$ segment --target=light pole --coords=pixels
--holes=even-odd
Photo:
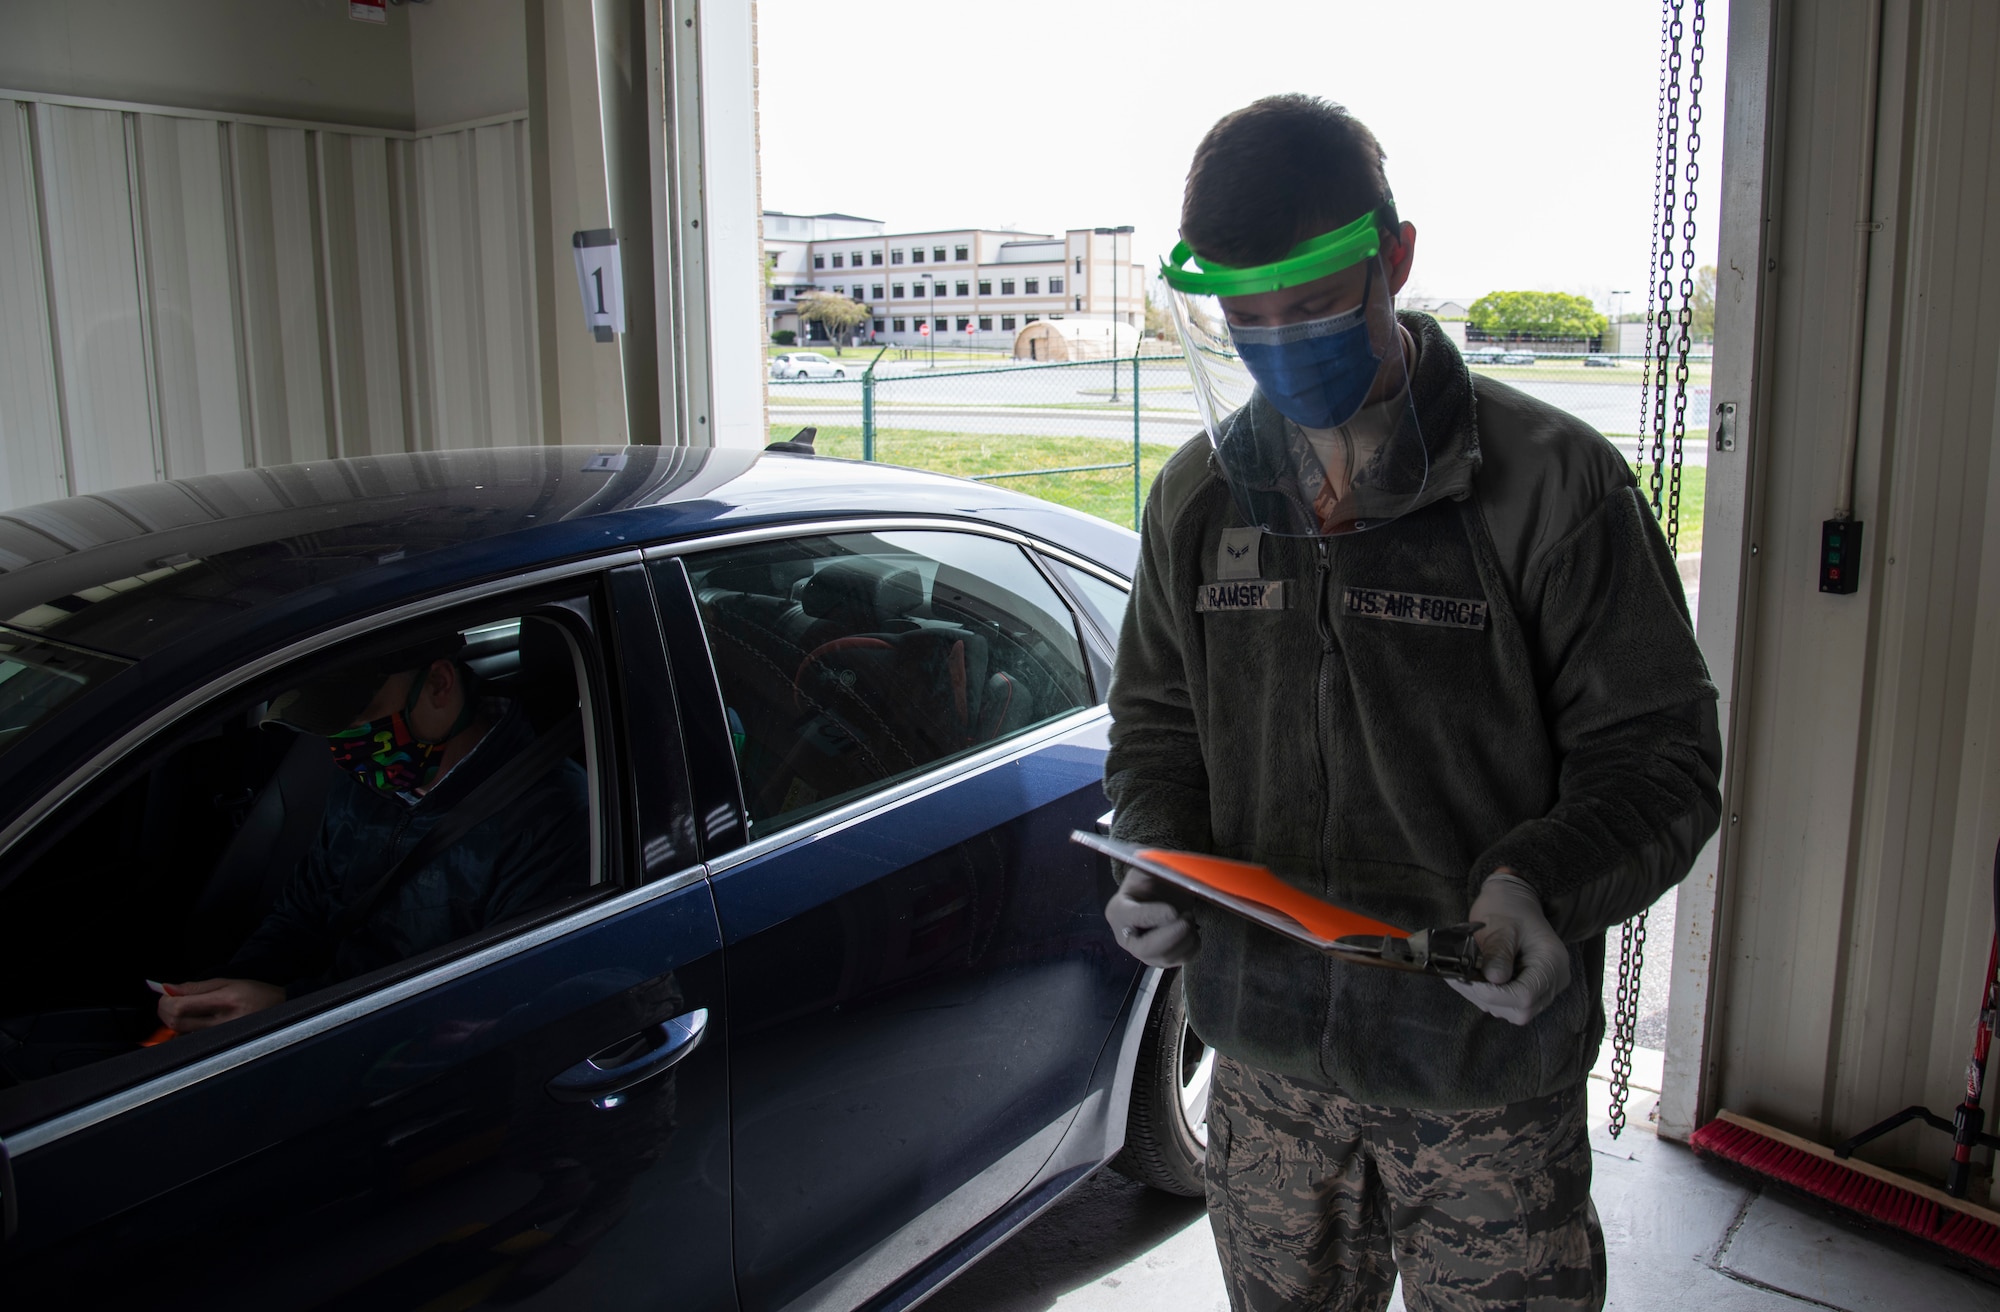
[[[1118,340],[1115,329],[1120,325],[1119,310],[1118,277],[1119,269],[1118,236],[1131,234],[1135,230],[1133,225],[1123,225],[1116,227],[1098,227],[1093,230],[1096,235],[1110,235],[1113,239],[1113,315],[1110,356],[1112,360],[1112,372],[1113,386],[1111,396],[1113,403],[1119,399],[1119,386],[1116,349]]]
[[[929,284],[929,299],[930,319],[926,336],[929,347],[929,367],[935,369],[935,341],[937,332],[935,310],[936,280],[933,276]]]
[[[1613,290],[1608,293],[1612,300],[1613,354],[1622,354],[1622,329],[1618,326],[1621,322],[1619,315],[1623,297],[1630,294],[1630,289],[1622,290]]]

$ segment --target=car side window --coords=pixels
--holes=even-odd
[[[877,787],[1092,704],[1087,669],[1074,615],[1021,548],[980,534],[925,530],[825,535],[704,552],[687,560],[728,715],[753,836],[762,836]]]
[[[521,919],[592,895],[605,880],[612,837],[594,719],[605,706],[590,597],[560,595],[452,612],[361,637],[238,688],[175,722],[60,807],[0,860],[0,1093],[154,1049],[153,1062],[215,1049],[259,1012],[267,1024],[336,997],[349,998]]]

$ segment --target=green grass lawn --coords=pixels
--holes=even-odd
[[[1002,479],[995,484],[1090,513],[1125,527],[1133,527],[1133,492],[1130,442],[1084,437],[1042,437],[956,433],[895,428],[878,431],[875,454],[878,461],[965,477],[1028,470],[1116,464],[1118,468]],[[1682,473],[1677,554],[1701,551],[1706,468],[1687,465]],[[820,426],[815,449],[827,456],[859,460],[862,454],[859,426]],[[1175,448],[1156,444],[1142,446],[1141,490],[1149,487]],[[772,440],[785,440],[798,430],[796,424],[773,425]],[[1640,492],[1650,496],[1649,471],[1641,475]]]
[[[876,460],[964,477],[1101,464],[1123,466],[1118,468],[1002,479],[994,484],[1093,514],[1124,527],[1133,527],[1133,485],[1130,442],[1095,438],[968,434],[894,428],[877,431]],[[859,426],[820,426],[815,449],[824,455],[859,460],[862,454]],[[1149,445],[1142,447],[1142,489],[1146,489],[1175,448]],[[774,425],[772,440],[783,440],[796,431],[796,425]]]

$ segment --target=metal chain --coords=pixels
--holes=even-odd
[[[1660,329],[1657,344],[1649,340],[1648,367],[1654,374],[1650,486],[1651,508],[1662,517],[1670,553],[1677,547],[1691,345],[1697,193],[1706,0],[1692,0],[1692,23],[1684,28],[1681,17],[1686,0],[1665,0],[1666,46],[1664,116],[1656,168],[1656,200],[1660,202],[1655,271],[1661,296],[1653,321]],[[1625,1127],[1647,933],[1647,912],[1642,912],[1623,925],[1612,1038],[1610,1134],[1615,1140]],[[1681,232],[1679,306],[1671,316],[1677,149],[1679,139],[1682,61],[1679,44],[1684,30],[1692,36],[1687,65],[1687,136],[1684,179],[1680,190]],[[1666,451],[1667,367],[1671,348],[1673,357],[1671,449]]]
[[[1656,222],[1650,226],[1650,238],[1642,384],[1639,396],[1638,437],[1635,467],[1642,472],[1648,460],[1648,436],[1652,429],[1648,421],[1655,374],[1653,361],[1657,335],[1656,320],[1660,299],[1659,253],[1660,233]],[[1666,149],[1667,75],[1669,48],[1669,16],[1663,5],[1661,24],[1657,106],[1655,171],[1651,215],[1657,216],[1661,209],[1664,156]]]

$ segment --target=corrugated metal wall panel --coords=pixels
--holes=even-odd
[[[222,124],[196,119],[140,114],[137,125],[148,296],[167,475],[171,478],[243,468],[248,459],[240,342],[237,327],[232,217]]]
[[[56,392],[41,238],[41,224],[30,137],[32,105],[0,100],[0,508],[62,497],[68,491]]]
[[[68,453],[78,493],[158,479],[163,472],[150,396],[149,364],[143,338],[124,115],[117,112],[38,104],[34,113],[48,223],[45,233],[59,377],[67,420]]]
[[[431,136],[414,143],[420,260],[425,276],[425,353],[432,392],[433,445],[439,449],[540,443],[539,364],[533,349],[534,299],[527,202],[526,132],[519,122]]]
[[[404,451],[405,440],[395,266],[395,232],[387,143],[379,137],[325,133],[319,135],[321,201],[328,336],[339,454],[350,456]]]
[[[233,145],[239,260],[242,277],[242,320],[249,377],[255,464],[268,466],[335,455],[326,384],[319,269],[312,133],[234,123],[228,125]]]
[[[1761,465],[1751,517],[1747,628],[1729,770],[1741,829],[1723,877],[1715,1091],[1722,1105],[1831,1142],[1915,1102],[1946,1112],[1958,1101],[1992,919],[1992,851],[2000,829],[2000,459],[2000,324],[1989,308],[2000,295],[2000,99],[1989,70],[2000,60],[2000,11],[1982,0],[1887,0],[1882,24],[1880,105],[1871,123],[1866,68],[1873,8],[1864,0],[1789,6],[1779,178],[1771,230],[1776,275],[1767,282],[1768,396],[1751,444]],[[1845,597],[1816,590],[1820,524],[1836,506],[1842,431],[1860,415],[1854,513],[1867,524],[1859,592]],[[1949,1153],[1944,1135],[1913,1126],[1865,1151],[1880,1161],[1936,1175]],[[1866,271],[1859,375],[1849,372],[1856,277]],[[1863,143],[1872,132],[1877,150],[1871,195],[1862,189]]]
[[[402,135],[9,100],[0,108],[0,506],[23,505],[72,493],[257,465],[427,449],[543,442],[525,119],[408,138]]]
[[[1868,780],[1858,851],[1853,943],[1834,1110],[1836,1124],[1866,1124],[1913,1102],[1950,1104],[1949,1091],[1962,1075],[1991,922],[1992,817],[2000,798],[1995,779],[1976,774],[1992,719],[1974,721],[1967,712],[1974,685],[1991,682],[1994,667],[1977,659],[1980,619],[2000,608],[2000,577],[1981,570],[2000,527],[2000,506],[1991,499],[2000,335],[1989,309],[2000,296],[2000,168],[1995,167],[2000,105],[1991,72],[2000,57],[2000,9],[1963,0],[1939,0],[1926,6],[1912,62],[1920,91],[1912,140],[1905,237],[1907,284],[1895,289],[1904,325],[1879,475],[1885,537]],[[1907,1136],[1941,1160],[1943,1147],[1932,1134]]]
[[[426,316],[422,346],[431,388],[429,421],[431,449],[480,445],[479,435],[491,427],[485,408],[484,353],[478,349],[483,308],[478,299],[478,227],[473,210],[470,134],[454,133],[423,138],[414,143],[417,204],[416,217]]]
[[[540,364],[534,341],[537,324],[530,240],[528,136],[525,123],[513,122],[473,130],[480,260],[481,300],[487,311],[482,320],[482,346],[487,359],[488,412],[491,436],[479,445],[521,445],[541,442]]]

